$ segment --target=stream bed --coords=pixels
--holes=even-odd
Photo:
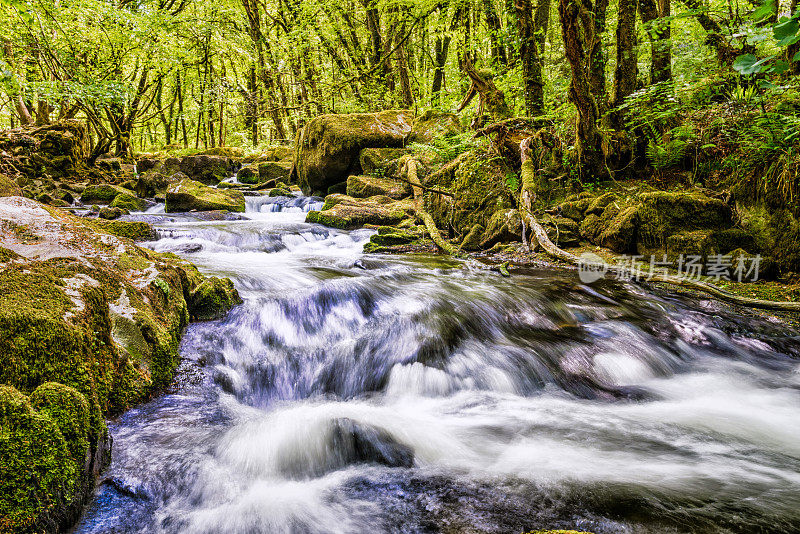
[[[435,256],[362,255],[371,230],[341,231],[303,222],[307,211],[322,207],[318,198],[250,197],[242,220],[204,221],[152,211],[139,217],[156,223],[160,239],[145,246],[186,257],[206,273],[231,277],[245,302],[222,320],[190,325],[181,345],[182,363],[170,392],[108,424],[114,441],[112,461],[76,533],[354,533],[369,532],[518,533],[545,528],[572,528],[596,533],[679,532],[800,532],[800,335],[778,322],[740,314],[704,301],[661,295],[611,280],[583,286],[573,271],[518,269],[511,278]]]

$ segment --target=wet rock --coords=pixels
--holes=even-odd
[[[306,194],[325,191],[329,186],[346,180],[347,176],[360,173],[359,152],[365,148],[401,147],[411,131],[413,113],[403,110],[390,110],[376,113],[366,113],[339,115],[323,115],[312,119],[304,126],[299,135],[294,164],[300,186]]]
[[[233,306],[243,303],[241,299],[230,280],[226,278],[208,277],[190,291],[190,311],[192,320],[202,321],[222,318]]]
[[[562,217],[550,217],[542,221],[548,236],[553,243],[560,247],[571,247],[579,244],[579,231],[578,224],[574,221],[568,218]]]
[[[198,155],[194,156],[187,156],[181,159],[179,166],[179,170],[194,180],[205,184],[214,185],[225,179],[230,177],[232,165],[231,161],[228,157],[208,155]]]
[[[143,158],[138,160],[136,164],[137,166],[137,173],[141,174],[145,173],[154,168],[159,164],[158,160],[150,158]]]
[[[379,226],[391,226],[398,223],[413,213],[413,204],[408,200],[397,201],[385,196],[377,196],[358,200],[345,195],[328,195],[322,211],[310,211],[306,218],[306,222],[317,223],[336,228],[345,229],[353,229],[369,224]]]
[[[293,196],[291,190],[285,187],[277,187],[269,190],[268,196],[273,197],[284,196],[288,197],[289,196]]]
[[[166,200],[165,211],[169,213],[179,212],[198,211],[225,210],[235,212],[245,212],[245,202],[243,194],[239,191],[217,189],[206,186],[199,182],[185,178],[170,186],[166,193]]]
[[[110,173],[116,174],[122,172],[122,166],[123,162],[120,158],[112,157],[107,157],[103,158],[98,158],[95,162],[95,166],[101,170]]]
[[[150,170],[139,175],[134,188],[136,195],[142,198],[153,198],[160,194],[164,194],[170,183],[176,182],[183,178],[189,178],[181,173],[177,173],[169,177],[154,170]]]
[[[108,220],[104,218],[98,219],[91,219],[84,221],[89,225],[96,228],[100,231],[119,237],[126,238],[135,241],[150,241],[157,238],[157,233],[150,224],[140,221],[130,221]]]
[[[445,137],[456,135],[464,131],[461,125],[457,114],[428,109],[415,119],[412,128],[409,141],[423,143],[427,143],[436,138]]]
[[[263,182],[271,180],[282,181],[289,181],[289,178],[292,166],[291,162],[281,161],[270,161],[261,163],[258,166],[259,180]]]
[[[355,198],[366,198],[377,195],[383,195],[398,200],[410,196],[412,193],[410,185],[400,181],[387,178],[380,178],[371,176],[357,175],[353,175],[347,178],[346,189],[346,194]]]
[[[517,209],[509,209],[507,210],[500,210],[493,214],[489,221],[480,243],[480,248],[487,249],[498,243],[503,243],[521,240],[522,228],[522,223]]]

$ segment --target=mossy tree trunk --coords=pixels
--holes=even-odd
[[[467,94],[458,108],[459,112],[463,110],[477,94],[479,97],[479,108],[478,117],[484,112],[489,114],[494,121],[498,121],[512,117],[512,114],[506,102],[504,93],[498,88],[491,79],[490,73],[484,72],[479,72],[473,65],[468,53],[464,53],[461,60],[461,67],[470,80],[471,84]]]
[[[484,13],[487,26],[489,30],[489,35],[491,43],[492,57],[497,65],[507,65],[507,57],[506,50],[501,41],[502,25],[501,20],[495,7],[494,0],[483,0]]]
[[[544,110],[544,83],[542,73],[542,61],[540,51],[537,46],[537,29],[532,7],[531,0],[514,0],[517,28],[520,41],[520,58],[522,65],[525,107],[527,116],[537,116],[542,114]]]
[[[616,65],[614,75],[613,98],[613,107],[622,106],[626,97],[635,91],[638,71],[637,67],[636,10],[637,12],[636,0],[619,0],[619,7],[616,34]],[[621,130],[625,128],[621,112],[614,112],[611,117],[611,125],[616,129]]]
[[[598,177],[606,174],[603,149],[603,139],[597,123],[601,116],[595,92],[597,90],[596,66],[592,63],[594,59],[594,44],[599,38],[596,32],[592,7],[586,0],[560,0],[558,8],[566,56],[569,63],[572,76],[569,88],[569,100],[577,107],[578,117],[576,123],[576,146],[580,176],[585,177]]]

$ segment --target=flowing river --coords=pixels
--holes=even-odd
[[[583,286],[574,272],[530,269],[507,277],[439,257],[362,255],[370,230],[346,232],[304,223],[305,211],[321,207],[320,199],[250,197],[242,220],[211,221],[154,213],[139,216],[156,222],[161,239],[146,246],[187,257],[204,272],[232,277],[245,302],[221,321],[191,324],[183,341],[178,379],[170,392],[110,423],[114,444],[112,461],[77,533],[357,533],[368,532],[519,533],[542,528],[572,528],[599,533],[670,532],[800,532],[800,338],[795,330],[760,317],[738,315],[707,302],[656,294],[611,280]]]

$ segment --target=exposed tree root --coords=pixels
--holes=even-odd
[[[535,238],[538,243],[546,253],[555,258],[577,266],[581,264],[581,258],[558,247],[548,237],[545,229],[537,220],[532,211],[532,203],[535,199],[535,168],[527,153],[527,144],[524,140],[520,146],[522,154],[522,166],[521,175],[522,191],[519,205],[523,222],[523,242],[527,246],[524,228],[530,227]],[[794,312],[800,312],[800,302],[790,302],[772,301],[746,297],[736,295],[713,284],[701,281],[669,275],[656,275],[648,277],[647,282],[663,283],[703,292],[726,302],[753,308]],[[609,265],[608,271],[618,273],[619,269]]]
[[[415,205],[416,216],[422,221],[436,246],[451,256],[460,256],[460,251],[442,237],[438,229],[432,216],[424,209],[423,194],[423,187],[419,180],[417,172],[417,161],[412,157],[407,157],[405,164],[405,170],[408,180],[412,187]]]

